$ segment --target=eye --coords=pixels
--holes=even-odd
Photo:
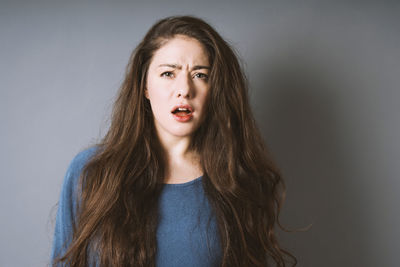
[[[197,77],[195,78],[206,79],[204,80],[208,79],[208,75],[207,75],[203,73],[197,73],[193,76]]]
[[[173,73],[169,71],[165,71],[167,72],[163,72],[160,76],[162,77],[166,77],[170,78],[173,77]]]

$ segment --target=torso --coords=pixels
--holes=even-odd
[[[177,184],[166,184],[161,195],[159,208],[160,214],[160,219],[157,231],[157,247],[156,266],[161,267],[167,266],[182,267],[190,266],[193,267],[215,267],[221,265],[222,252],[219,240],[216,219],[205,194],[202,184],[202,177],[198,177],[189,182]]]

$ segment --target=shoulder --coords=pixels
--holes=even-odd
[[[81,151],[77,154],[74,157],[69,164],[64,180],[63,185],[63,191],[69,195],[72,195],[72,193],[77,187],[80,175],[83,169],[88,162],[95,154],[98,148],[98,147],[94,146],[89,148],[88,148]]]
[[[99,147],[94,146],[89,148],[88,148],[81,151],[77,154],[75,156],[70,163],[67,171],[73,173],[80,173],[86,164],[96,152],[98,148]]]
[[[62,186],[61,191],[59,202],[59,207],[63,214],[70,214],[67,216],[74,217],[75,214],[76,200],[80,194],[79,185],[81,173],[85,165],[96,152],[98,147],[90,147],[76,154],[70,163],[65,175]]]
[[[52,259],[54,260],[56,256],[61,255],[64,253],[67,246],[72,239],[74,222],[76,218],[76,204],[78,189],[80,175],[85,165],[96,152],[98,147],[90,147],[76,154],[70,163],[66,173],[64,179],[58,204],[58,210],[56,218],[56,222],[54,236],[52,252]]]

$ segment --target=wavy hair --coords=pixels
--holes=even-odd
[[[177,35],[183,35],[199,40],[207,52],[211,66],[209,79],[210,89],[206,103],[205,117],[202,124],[193,134],[190,149],[199,154],[203,173],[202,184],[216,217],[222,253],[221,266],[267,266],[272,262],[281,267],[287,266],[288,258],[296,265],[296,258],[280,247],[275,234],[275,226],[280,225],[278,219],[285,192],[284,184],[279,171],[269,157],[262,138],[252,114],[248,99],[248,87],[246,79],[234,51],[212,27],[201,19],[189,16],[175,16],[160,20],[151,28],[133,52],[126,70],[126,75],[113,108],[110,129],[98,145],[98,151],[85,166],[80,177],[81,191],[78,198],[77,215],[74,225],[72,240],[66,252],[54,261],[73,267],[90,265],[96,259],[99,266],[155,266],[156,244],[156,232],[158,221],[158,199],[163,188],[166,166],[166,157],[156,133],[149,101],[145,97],[146,78],[151,59],[157,49]]]

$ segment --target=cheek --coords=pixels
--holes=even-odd
[[[156,75],[152,75],[147,81],[147,88],[149,99],[149,100],[158,101],[166,101],[169,96],[169,91],[170,85],[163,80],[153,76],[155,76]]]
[[[201,115],[203,118],[205,114],[204,113],[206,109],[206,104],[208,93],[208,91],[204,91],[206,92],[203,92],[196,97],[198,97],[198,101],[197,103],[199,111],[200,109]]]
[[[168,101],[168,93],[164,90],[155,90],[149,89],[148,91],[149,99],[152,105],[154,104],[161,106],[166,106]]]
[[[168,96],[164,90],[157,90],[157,89],[153,87],[149,87],[148,92],[148,98],[150,102],[152,111],[154,116],[159,117],[167,116],[168,114],[169,107],[168,106]]]
[[[203,108],[206,103],[207,98],[209,93],[209,91],[210,90],[206,89],[199,95],[199,101],[201,106],[202,106]]]
[[[150,102],[158,102],[161,97],[162,99],[162,95],[164,90],[160,90],[162,87],[156,79],[148,79],[147,84],[147,95]]]

